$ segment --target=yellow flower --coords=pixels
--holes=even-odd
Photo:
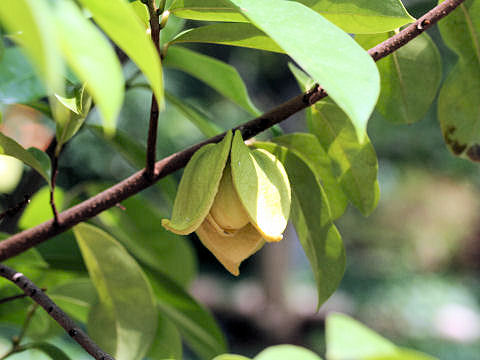
[[[232,275],[239,275],[239,264],[261,248],[265,242],[281,241],[288,219],[290,210],[291,196],[289,181],[283,165],[272,154],[260,149],[251,150],[244,144],[240,131],[236,132],[232,142],[232,133],[229,131],[220,143],[206,145],[197,151],[186,166],[175,200],[171,220],[163,219],[162,224],[165,228],[175,233],[185,235],[195,231],[202,242]]]

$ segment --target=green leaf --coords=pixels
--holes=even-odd
[[[61,92],[63,85],[63,64],[59,49],[57,33],[47,1],[43,0],[17,0],[13,1],[0,1],[0,23],[12,34],[14,38],[22,47],[45,84],[49,93]]]
[[[169,359],[182,360],[182,344],[180,334],[175,325],[164,316],[160,314],[157,331],[154,342],[149,351],[147,357],[152,360],[162,360]]]
[[[238,22],[249,22],[236,8],[232,6],[230,2],[226,0],[175,0],[169,10],[172,13],[179,17],[196,20],[213,21]]]
[[[86,19],[79,8],[72,1],[61,1],[53,3],[63,54],[74,72],[82,82],[86,82],[86,88],[93,98],[103,118],[105,127],[108,131],[113,132],[116,123],[116,119],[122,105],[124,94],[124,81],[121,67],[113,49],[105,37],[91,22]]]
[[[69,282],[56,286],[52,289],[48,289],[48,294],[56,303],[60,308],[71,316],[85,324],[88,318],[88,313],[91,306],[97,302],[97,293],[90,279],[84,278],[78,278]]]
[[[53,214],[49,208],[50,194],[50,189],[47,187],[43,187],[31,198],[30,202],[23,213],[19,221],[19,227],[22,229],[27,229],[38,225],[52,218]],[[55,187],[54,198],[58,210],[62,210],[63,206],[64,192],[60,187]]]
[[[189,120],[208,138],[215,136],[224,131],[213,122],[197,110],[192,106],[187,104],[183,101],[172,94],[166,91],[165,95],[168,102],[173,105]]]
[[[243,81],[236,70],[232,66],[213,58],[182,47],[169,47],[163,66],[174,68],[185,72],[197,78],[213,88],[221,94],[243,108],[251,114],[255,116],[259,115],[260,111],[254,106],[249,97]]]
[[[439,29],[443,39],[448,47],[452,49],[458,56],[458,61],[447,77],[440,92],[438,100],[438,116],[445,141],[453,153],[468,158],[473,161],[480,161],[480,134],[478,130],[480,122],[480,108],[477,103],[480,96],[480,5],[478,1],[467,0],[447,17],[439,23]]]
[[[122,0],[79,0],[83,5],[89,9],[92,14],[95,21],[122,50],[133,60],[149,81],[161,109],[164,105],[163,81],[162,68],[159,56],[151,39],[147,34],[143,25],[129,4]]]
[[[272,346],[264,350],[256,356],[253,360],[322,360],[318,355],[307,349],[302,347],[291,345],[278,345],[276,346]]]
[[[308,165],[318,181],[322,184],[326,194],[333,219],[338,219],[345,211],[348,200],[334,174],[331,160],[314,135],[305,133],[295,133],[273,138],[273,142],[282,146],[293,152],[298,156]]]
[[[71,358],[62,350],[56,346],[52,344],[44,342],[34,342],[36,343],[32,343],[22,346],[25,350],[28,350],[33,349],[38,350],[42,352],[48,356],[53,360],[70,360]]]
[[[11,156],[21,161],[25,164],[31,167],[41,175],[47,182],[50,187],[50,181],[51,165],[47,154],[41,152],[45,155],[40,154],[41,151],[37,149],[35,150],[30,149],[28,150],[24,149],[21,145],[11,138],[0,133],[0,154]]]
[[[224,337],[217,323],[210,313],[202,306],[198,303],[180,286],[160,273],[152,273],[152,283],[161,313],[167,317],[178,329],[189,347],[202,359],[209,360],[219,354],[226,352],[226,345]]]
[[[395,345],[389,341],[357,321],[345,315],[337,313],[333,313],[327,317],[326,326],[326,340],[327,352],[326,356],[328,360],[334,360],[369,359],[375,356],[397,355],[397,349]]]
[[[274,52],[284,53],[284,50],[276,44],[273,40],[260,30],[251,24],[245,23],[220,23],[193,28],[184,31],[171,40],[171,44],[188,42],[199,43],[209,43],[236,46],[256,49]]]
[[[232,354],[223,354],[214,358],[213,360],[251,360],[251,359],[240,355]]]
[[[135,13],[142,24],[144,25],[145,29],[147,29],[150,27],[148,10],[145,4],[144,4],[139,0],[135,0],[130,2],[130,5],[132,9]]]
[[[436,96],[442,77],[442,66],[440,54],[436,46],[427,33],[423,33],[387,57],[377,62],[381,78],[381,91],[377,108],[380,113],[387,119],[395,123],[404,123],[409,124],[421,120],[425,115]],[[370,48],[394,35],[393,32],[375,35],[359,35],[354,38],[366,49]]]
[[[0,63],[0,102],[9,104],[16,103],[26,103],[37,100],[47,95],[47,93],[42,83],[36,74],[35,71],[18,47],[8,47],[5,51]]]
[[[379,1],[365,0],[347,0],[343,1],[331,0],[295,0],[309,7],[319,13],[327,19],[347,32],[356,34],[363,33],[383,33],[400,27],[416,20],[410,16],[400,0],[383,0]]]
[[[323,189],[311,167],[297,153],[277,144],[256,142],[253,146],[265,149],[275,155],[284,165],[290,180],[292,191],[292,214],[291,218],[296,230],[298,237],[311,266],[317,286],[319,307],[328,299],[337,288],[343,276],[345,268],[345,251],[341,237],[336,228],[333,224],[327,198]]]
[[[397,354],[392,354],[380,356],[367,357],[369,358],[366,360],[438,360],[438,359],[427,354],[412,350],[409,349],[397,348]]]
[[[103,343],[110,344],[114,343],[113,355],[116,359],[123,360],[142,359],[153,341],[156,332],[158,316],[152,289],[148,280],[140,267],[121,245],[112,237],[103,231],[91,225],[85,224],[78,224],[73,230],[80,248],[91,278],[99,297],[99,307],[92,311],[105,319],[113,322],[112,326],[106,326],[95,316],[90,315],[88,326],[89,330],[96,328],[97,340],[101,347]],[[113,334],[107,334],[108,330]],[[94,322],[89,321],[94,318]]]
[[[259,1],[253,0],[229,0],[238,7],[249,20],[268,35],[310,75],[314,80],[322,85],[331,97],[345,112],[351,119],[361,143],[366,139],[366,132],[367,122],[378,98],[380,87],[380,81],[377,68],[373,60],[349,35],[333,25],[316,12],[298,3],[290,1],[268,0]]]

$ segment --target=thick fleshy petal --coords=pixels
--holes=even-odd
[[[203,245],[209,249],[209,250],[229,272],[236,276],[239,276],[239,266],[241,262],[259,250],[265,242],[260,233],[250,224],[248,224],[233,235],[224,235],[216,230],[212,224],[206,219],[196,231],[197,234]]]
[[[284,168],[280,161],[271,154],[263,150],[257,149],[252,151],[244,144],[241,133],[237,130],[232,143],[231,158],[232,178],[239,197],[250,218],[252,224],[267,241],[280,241],[289,217],[291,200],[291,192],[288,177]]]
[[[196,230],[203,222],[210,210],[216,195],[230,151],[232,136],[230,130],[219,144],[210,144],[206,145],[197,151],[192,157],[186,167],[179,186],[172,213],[172,220],[162,219],[162,224],[166,229],[178,234],[188,234]]]

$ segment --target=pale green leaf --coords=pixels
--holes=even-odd
[[[232,354],[223,354],[214,358],[213,360],[249,360],[251,359],[240,355]]]
[[[218,23],[189,29],[177,35],[171,42],[171,44],[188,42],[199,43],[209,43],[236,46],[256,49],[274,52],[284,53],[284,50],[276,44],[273,40],[260,30],[251,24],[245,23]]]
[[[278,345],[276,346],[272,346],[264,350],[256,356],[253,360],[322,360],[318,355],[311,351],[305,348],[297,346],[291,345]]]
[[[130,5],[123,0],[79,0],[83,5],[88,8],[92,14],[95,21],[122,50],[133,60],[149,81],[161,109],[164,105],[164,96],[162,68],[159,55],[151,39],[147,34],[146,29],[133,10]]]
[[[438,358],[433,357],[424,353],[408,349],[401,348],[397,348],[397,354],[392,354],[380,356],[375,356],[369,357],[365,360],[438,360]]]
[[[55,12],[63,53],[69,64],[75,73],[82,82],[86,82],[86,88],[98,107],[103,118],[105,127],[112,133],[115,128],[116,120],[122,104],[124,95],[124,82],[121,67],[113,49],[101,32],[89,21],[85,18],[80,9],[72,1],[60,1],[53,4],[53,8]]]
[[[148,10],[145,4],[143,4],[140,0],[130,1],[130,5],[133,10],[142,24],[144,25],[145,29],[147,29],[150,27]]]
[[[374,356],[388,356],[397,354],[397,349],[395,345],[389,341],[357,321],[343,314],[334,313],[327,316],[326,327],[326,342],[327,352],[326,356],[328,360],[349,360],[353,359],[364,360],[369,359]]]
[[[88,224],[78,224],[73,230],[80,248],[91,279],[97,291],[100,302],[96,308],[92,310],[97,316],[90,314],[88,328],[97,335],[96,339],[101,347],[104,342],[111,348],[113,342],[113,356],[119,360],[134,360],[143,358],[154,339],[156,332],[158,316],[152,289],[148,280],[140,267],[122,246],[112,237],[100,229]],[[108,326],[99,321],[99,315],[112,325]]]
[[[168,102],[177,108],[178,111],[180,112],[208,138],[215,136],[224,131],[217,125],[193,107],[194,106],[189,105],[169,92],[166,92],[165,95]]]
[[[154,341],[147,355],[148,359],[153,360],[164,360],[168,359],[177,360],[182,360],[182,344],[180,334],[175,325],[163,315],[160,315],[158,323],[157,333]]]
[[[351,119],[360,142],[366,139],[366,132],[367,122],[377,101],[380,89],[380,81],[377,68],[372,58],[346,33],[312,10],[298,3],[290,1],[266,0],[261,1],[251,0],[229,0],[238,7],[249,20],[268,35],[310,75],[316,82],[320,83],[330,96],[345,112]]]
[[[21,229],[25,229],[33,227],[52,218],[53,214],[48,207],[50,199],[50,191],[48,187],[44,187],[36,192],[34,196],[32,197],[30,202],[23,213],[19,221],[19,226]],[[56,186],[54,194],[54,199],[58,210],[62,210],[63,206],[64,192],[60,187]]]
[[[318,140],[314,135],[305,133],[294,133],[274,138],[272,141],[292,151],[304,161],[308,165],[318,181],[323,185],[331,213],[334,220],[340,217],[345,211],[348,202],[347,198],[335,176],[332,166],[332,162],[325,150],[323,149]]]
[[[416,20],[410,16],[400,0],[382,0],[378,1],[366,0],[347,0],[343,1],[333,0],[295,0],[305,5],[316,11],[333,23],[349,33],[383,33],[400,27]]]
[[[50,160],[46,154],[37,149],[33,150],[32,148],[27,150],[22,147],[21,145],[11,138],[0,132],[0,154],[11,156],[21,161],[27,165],[31,167],[41,175],[47,182],[50,186],[51,168]]]
[[[467,0],[448,16],[439,23],[439,29],[444,41],[458,56],[458,61],[447,77],[440,92],[438,100],[438,117],[446,143],[454,154],[466,157],[473,161],[480,161],[480,134],[478,130],[480,125],[480,108],[478,104],[480,97],[480,2]]]
[[[311,266],[317,286],[318,298],[318,308],[326,301],[338,287],[345,270],[345,251],[341,237],[333,223],[327,198],[323,189],[311,167],[297,153],[277,144],[256,142],[254,146],[268,150],[282,162],[288,174],[292,188],[292,214],[291,219],[295,227],[298,237]]]
[[[386,119],[396,123],[404,123],[409,124],[421,120],[425,115],[436,96],[442,77],[442,66],[440,54],[436,46],[427,33],[423,33],[387,57],[377,62],[381,78],[381,91],[377,109]],[[394,35],[393,32],[375,35],[359,35],[354,38],[366,49],[370,48]]]
[[[242,22],[248,22],[248,20],[238,11],[235,8],[228,0],[175,0],[169,10],[176,16],[188,19],[210,21]]]
[[[152,273],[152,283],[161,313],[167,317],[178,329],[188,346],[202,359],[209,360],[218,355],[226,352],[226,346],[225,339],[217,323],[210,313],[202,306],[198,303],[180,286],[160,273]]]
[[[254,106],[249,97],[244,83],[237,71],[230,65],[216,59],[193,51],[182,47],[169,47],[163,66],[174,68],[185,72],[207,84],[224,96],[231,100],[243,108],[251,114],[255,116],[260,114],[259,110]]]

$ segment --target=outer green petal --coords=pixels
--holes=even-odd
[[[214,226],[206,219],[196,231],[197,234],[204,246],[208,248],[212,253],[227,270],[235,276],[239,276],[239,266],[241,262],[259,250],[263,246],[264,242],[261,234],[250,224],[248,224],[233,235],[224,235],[216,230]]]
[[[209,212],[216,195],[218,188],[228,157],[231,145],[232,133],[228,132],[224,139],[220,143],[206,145],[197,151],[193,156],[187,165],[180,183],[174,205],[171,220],[163,219],[162,224],[166,229],[178,234],[188,234],[196,230],[202,223]]]
[[[268,152],[258,149],[251,151],[244,143],[241,134],[238,130],[233,139],[231,155],[232,178],[239,197],[253,224],[267,241],[280,241],[288,221],[291,201],[291,192],[287,174],[280,161]]]

